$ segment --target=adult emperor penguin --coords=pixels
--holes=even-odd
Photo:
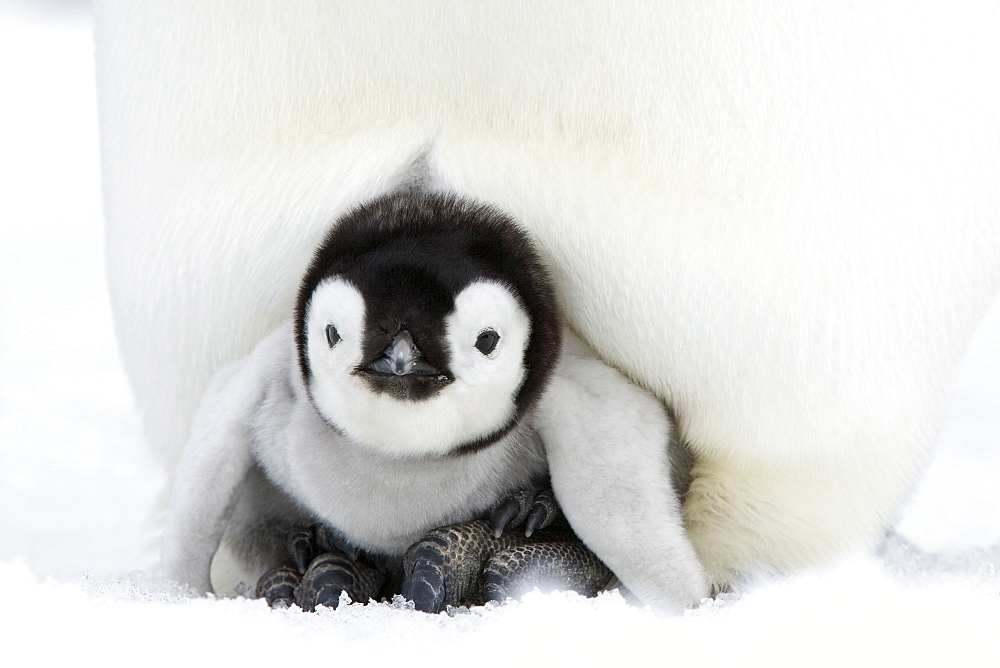
[[[713,582],[732,583],[745,574],[793,572],[879,541],[927,460],[963,348],[1000,286],[1000,84],[989,67],[1000,59],[1000,19],[989,3],[733,3],[610,2],[428,3],[255,3],[252,10],[212,0],[173,6],[105,0],[96,3],[97,68],[109,280],[119,342],[148,436],[171,469],[188,434],[195,407],[216,370],[244,356],[291,311],[304,264],[332,218],[409,180],[417,164],[433,186],[496,205],[521,220],[553,269],[555,286],[569,323],[598,355],[674,407],[697,462],[684,509],[691,538]],[[549,453],[553,475],[631,490],[635,472],[606,465],[619,452],[610,445],[602,454]],[[652,537],[640,536],[649,562],[668,560]]]
[[[563,327],[548,274],[527,237],[508,218],[490,207],[449,196],[407,191],[375,199],[342,216],[322,242],[302,280],[293,320],[266,337],[248,357],[220,373],[204,397],[176,477],[164,541],[163,560],[167,576],[209,591],[211,562],[224,536],[249,582],[286,561],[285,542],[290,530],[316,522],[333,529],[350,548],[398,559],[430,529],[487,517],[505,499],[522,489],[538,487],[547,474],[545,450],[571,445],[583,456],[590,450],[658,453],[659,472],[671,475],[668,447],[676,436],[664,405],[571,341],[563,355]],[[707,592],[705,577],[682,527],[679,500],[654,483],[641,492],[642,508],[632,509],[636,496],[580,478],[551,480],[572,526],[631,590],[646,594],[646,566],[631,556],[631,541],[647,531],[668,532],[675,544],[665,547],[676,586],[660,604],[691,605]]]

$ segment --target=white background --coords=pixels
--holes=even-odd
[[[1000,415],[1000,303],[987,317],[968,354],[936,456],[881,555],[859,555],[816,571],[780,581],[759,583],[741,596],[725,597],[674,619],[626,606],[616,593],[588,601],[574,596],[534,596],[519,604],[436,618],[384,605],[346,607],[313,615],[269,611],[261,601],[195,599],[156,578],[155,536],[146,531],[164,478],[148,455],[116,350],[104,280],[98,156],[90,10],[87,3],[22,1],[0,5],[0,597],[0,632],[8,658],[23,649],[42,665],[55,658],[76,662],[161,664],[213,659],[256,663],[366,660],[424,664],[448,662],[499,664],[522,658],[537,666],[654,660],[675,665],[757,664],[822,665],[905,663],[913,665],[982,665],[1000,662]]]

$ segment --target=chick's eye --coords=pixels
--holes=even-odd
[[[476,349],[480,351],[484,355],[488,355],[494,351],[499,341],[500,337],[498,333],[492,329],[488,329],[479,334],[475,344]]]
[[[326,326],[326,335],[328,343],[331,348],[335,346],[337,342],[339,342],[341,338],[334,325],[331,324]]]

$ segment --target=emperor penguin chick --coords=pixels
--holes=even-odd
[[[667,591],[672,603],[691,604],[704,590],[703,575],[683,532],[678,502],[671,489],[668,447],[673,428],[662,404],[602,363],[562,327],[551,281],[531,242],[508,217],[487,206],[442,195],[396,193],[358,207],[339,220],[320,245],[301,282],[293,319],[262,340],[249,356],[220,372],[204,395],[177,472],[162,552],[167,577],[211,591],[210,562],[223,541],[247,583],[287,561],[286,538],[290,530],[317,522],[333,530],[348,547],[397,560],[431,529],[485,518],[502,501],[519,490],[535,487],[549,474],[549,459],[559,463],[551,484],[571,526],[634,593]],[[632,472],[630,462],[651,460],[662,465]],[[637,448],[652,454],[637,459]]]
[[[324,239],[302,281],[293,320],[263,340],[251,355],[219,374],[203,398],[177,474],[162,552],[167,575],[208,592],[210,563],[223,537],[251,579],[283,560],[285,529],[316,521],[334,528],[350,546],[378,554],[401,557],[407,548],[434,527],[485,517],[504,498],[545,478],[548,471],[540,440],[530,418],[560,356],[560,318],[549,279],[530,242],[509,219],[488,207],[443,196],[400,194],[379,199],[345,215]]]

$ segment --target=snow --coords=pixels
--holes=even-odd
[[[661,662],[687,665],[844,664],[979,665],[1000,662],[996,634],[1000,621],[1000,363],[1000,302],[993,308],[970,350],[936,457],[898,524],[898,533],[878,555],[855,555],[828,567],[781,580],[758,582],[741,595],[726,595],[673,619],[630,606],[615,592],[590,600],[567,594],[531,595],[519,603],[432,616],[416,613],[399,604],[350,605],[309,615],[293,611],[270,611],[262,601],[198,598],[156,577],[155,539],[146,529],[164,478],[147,452],[117,353],[104,283],[90,11],[87,3],[24,2],[0,5],[0,181],[3,185],[0,246],[0,593],[0,634],[8,657],[29,650],[35,663],[99,661],[103,664],[302,660],[438,663],[457,656],[478,664],[499,665],[524,656],[535,665]]]

